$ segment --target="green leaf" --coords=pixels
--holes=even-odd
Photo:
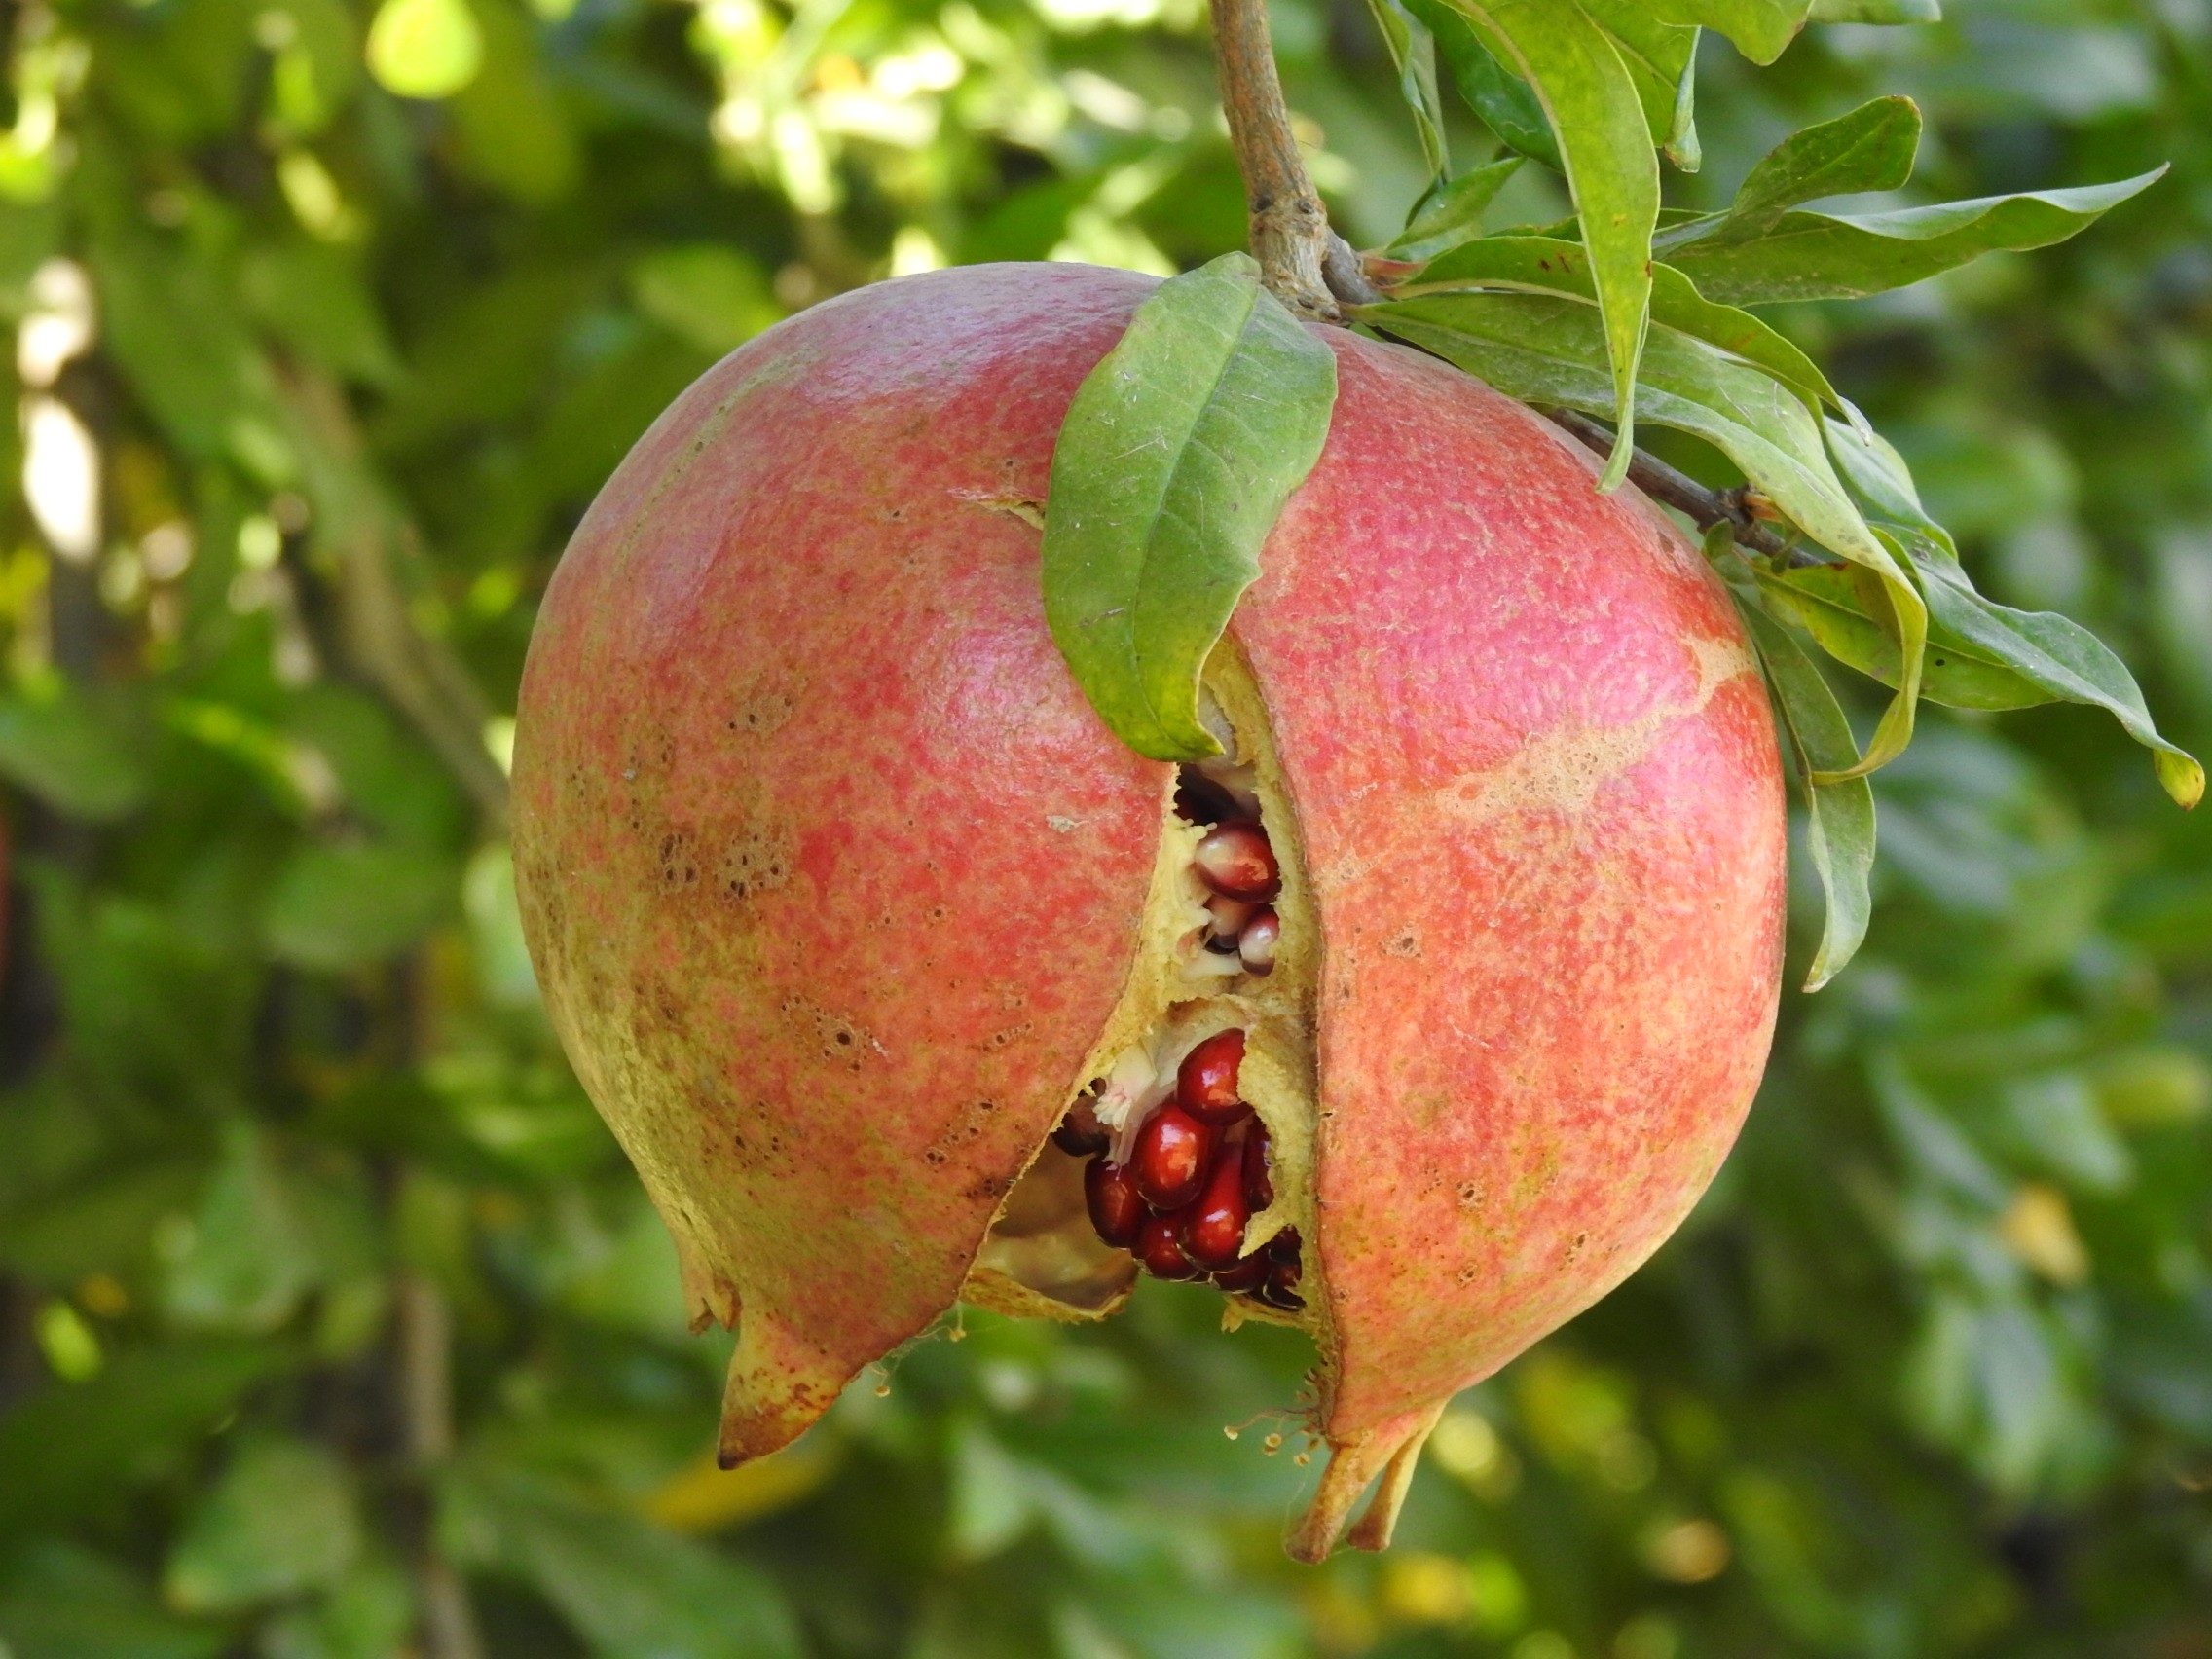
[[[2192,809],[2202,799],[2205,787],[2205,770],[2195,758],[2159,734],[2131,674],[2120,658],[2088,630],[2059,613],[2018,611],[1984,598],[1975,591],[1953,556],[1937,546],[1902,537],[1920,572],[1933,622],[1939,623],[1947,635],[2006,665],[2051,698],[2098,707],[2113,715],[2133,739],[2151,749],[2159,783],[2179,805]]]
[[[1653,267],[1652,321],[1707,342],[1764,370],[1798,392],[1816,413],[1823,402],[1841,408],[1844,403],[1815,363],[1796,346],[1751,313],[1708,302],[1680,273],[1665,266]],[[1589,301],[1595,296],[1581,244],[1554,238],[1502,235],[1474,240],[1438,256],[1410,280],[1392,288],[1393,298],[1458,289],[1499,289],[1556,293]]]
[[[2206,781],[2201,763],[2159,734],[2133,678],[2121,660],[2085,628],[2057,612],[2020,612],[1979,595],[1958,560],[1954,543],[1924,508],[1908,467],[1895,448],[1877,435],[1827,422],[1828,444],[1851,486],[1898,529],[1895,543],[1910,555],[1929,606],[1932,645],[1940,641],[1949,656],[1983,659],[2013,675],[2031,694],[2017,702],[1971,704],[1982,707],[2021,707],[2040,701],[2064,700],[2103,708],[2138,742],[2151,749],[2160,785],[2184,808],[2194,808],[2202,798]]]
[[[439,855],[394,845],[309,846],[298,851],[280,873],[262,910],[262,926],[273,955],[300,966],[331,971],[352,968],[399,954],[439,922],[454,903],[459,873],[451,861]]]
[[[1455,179],[1438,182],[1417,204],[1400,236],[1384,251],[1384,258],[1412,262],[1427,260],[1481,236],[1483,213],[1503,184],[1522,166],[1525,158],[1514,156],[1473,169]]]
[[[1656,19],[1642,0],[1580,0],[1580,4],[1608,33],[1637,86],[1653,141],[1680,171],[1697,171],[1702,158],[1694,121],[1694,75],[1699,27]]]
[[[135,743],[116,711],[70,686],[45,697],[0,697],[0,776],[15,782],[63,815],[92,822],[111,822],[128,815],[143,800],[147,782]]]
[[[1462,97],[1494,135],[1514,151],[1563,173],[1566,167],[1542,105],[1531,88],[1503,64],[1483,41],[1469,21],[1444,0],[1404,0],[1409,10],[1429,27],[1447,68]]]
[[[1826,984],[1852,958],[1864,938],[1871,914],[1870,876],[1876,845],[1875,804],[1870,785],[1862,775],[1825,785],[1814,781],[1818,775],[1849,772],[1858,756],[1857,743],[1848,720],[1825,679],[1788,632],[1739,595],[1738,606],[1760,660],[1783,728],[1794,753],[1807,807],[1807,848],[1826,899],[1823,934],[1803,988],[1810,993]]]
[[[306,1605],[288,1609],[269,1624],[262,1638],[262,1659],[387,1659],[403,1650],[416,1618],[415,1603],[405,1574],[388,1562],[372,1558],[361,1562],[326,1594]]]
[[[166,1613],[133,1574],[77,1545],[47,1540],[24,1552],[0,1574],[0,1653],[11,1659],[206,1659],[233,1644],[221,1629],[185,1623]]]
[[[113,1357],[95,1378],[81,1383],[55,1383],[14,1405],[0,1420],[0,1465],[9,1477],[0,1483],[0,1534],[52,1528],[90,1512],[119,1506],[132,1485],[165,1474],[231,1412],[246,1389],[284,1363],[284,1350],[269,1343],[215,1341],[178,1343],[129,1349]]]
[[[1693,240],[1723,242],[1741,240],[1769,232],[1788,209],[1823,197],[1900,188],[1910,178],[1923,126],[1919,110],[1909,97],[1892,96],[1872,100],[1837,119],[1807,128],[1788,138],[1752,167],[1724,215],[1664,232],[1656,240],[1663,250]]]
[[[350,1477],[325,1447],[285,1439],[258,1439],[241,1446],[221,1478],[195,1508],[169,1557],[164,1577],[164,1595],[170,1604],[186,1612],[226,1612],[336,1583],[353,1563],[361,1549],[361,1531]]]
[[[1795,211],[1786,213],[1760,235],[1735,241],[1693,240],[1667,249],[1669,262],[1685,272],[1707,297],[1733,304],[1862,297],[1926,279],[1991,251],[2040,248],[2072,237],[2162,176],[2165,167],[2105,185],[1979,199],[1860,216]]]
[[[1651,287],[1651,240],[1659,209],[1659,177],[1638,89],[1613,40],[1574,0],[1453,0],[1456,5],[1507,53],[1537,92],[1558,141],[1591,264],[1610,368],[1617,431],[1614,451],[1600,480],[1600,490],[1611,490],[1624,480],[1633,452],[1637,369],[1643,348]]]
[[[1286,499],[1320,456],[1337,388],[1333,352],[1260,285],[1258,266],[1246,255],[1231,254],[1162,284],[1139,307],[1123,338],[1082,384],[1061,428],[1053,456],[1043,543],[1044,604],[1051,634],[1088,697],[1124,744],[1158,759],[1192,759],[1220,752],[1197,716],[1198,675],[1241,593],[1258,574],[1258,552]]]
[[[630,288],[639,310],[686,341],[719,357],[778,321],[784,313],[758,265],[734,248],[710,242],[657,248],[640,257],[629,271]]]
[[[529,1579],[604,1659],[798,1659],[803,1649],[791,1610],[773,1581],[756,1567],[615,1509],[590,1506],[537,1480],[477,1468],[447,1484],[440,1532],[465,1535],[477,1548]]]
[[[1708,26],[1730,39],[1746,56],[1758,63],[1772,62],[1788,46],[1805,22],[1809,0],[1647,0],[1648,10],[1656,18],[1679,23]]]
[[[1811,21],[1878,24],[1931,23],[1940,20],[1942,14],[1940,0],[1813,0],[1809,16]]]
[[[1832,657],[1891,687],[1898,683],[1898,645],[1870,613],[1856,568],[1825,567],[1778,572],[1760,571],[1756,577],[1769,608],[1810,634]],[[1932,617],[1921,689],[1923,698],[1952,707],[2004,711],[2040,705],[2053,700],[1989,653],[1967,647]]]
[[[1719,448],[1776,506],[1812,538],[1873,573],[1883,622],[1896,636],[1905,673],[1864,756],[1850,772],[1854,776],[1875,769],[1899,754],[1910,738],[1926,636],[1926,608],[1902,566],[1870,530],[1831,467],[1817,420],[1798,396],[1764,371],[1663,323],[1652,328],[1641,376],[1647,420],[1693,433]],[[1562,405],[1604,417],[1613,413],[1604,342],[1587,304],[1544,294],[1474,292],[1436,295],[1357,308],[1359,319],[1425,348],[1527,402]]]
[[[166,1266],[164,1300],[170,1316],[185,1325],[245,1333],[272,1331],[288,1317],[320,1274],[297,1194],[258,1130],[243,1121],[225,1124],[222,1159],[193,1213],[157,1237]]]
[[[1429,172],[1440,181],[1449,175],[1450,164],[1436,72],[1436,43],[1427,25],[1415,16],[1398,0],[1369,0],[1369,8],[1389,51],[1397,73],[1400,94],[1412,114]]]

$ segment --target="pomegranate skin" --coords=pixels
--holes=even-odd
[[[585,1086],[626,1149],[675,1236],[694,1323],[737,1324],[721,1455],[731,1464],[789,1443],[862,1366],[921,1331],[953,1302],[996,1209],[1052,1127],[1126,977],[1173,769],[1124,749],[1081,697],[1045,631],[1031,502],[1042,498],[1056,425],[1085,372],[1115,343],[1145,284],[1070,267],[1033,267],[866,290],[818,307],[741,349],[689,387],[642,438],[585,515],[544,597],[522,682],[513,780],[518,892],[547,1007]]]
[[[725,358],[655,424],[592,506],[545,598],[524,681],[515,763],[515,847],[525,923],[556,1027],[674,1232],[694,1315],[738,1324],[721,1453],[731,1462],[791,1440],[860,1368],[921,1330],[953,1300],[1010,1186],[1055,1124],[1127,972],[1171,769],[1123,751],[1082,701],[1044,632],[1034,522],[1065,406],[1151,282],[1080,266],[974,267],[885,283],[810,310]],[[1443,1403],[1619,1283],[1677,1224],[1726,1154],[1758,1080],[1778,994],[1785,842],[1780,768],[1763,690],[1724,592],[1692,546],[1632,490],[1597,496],[1593,459],[1537,416],[1432,358],[1323,329],[1341,383],[1325,454],[1278,521],[1231,632],[1267,703],[1318,919],[1316,1211],[1300,1291],[1322,1354],[1316,1422],[1335,1455],[1292,1553],[1326,1554],[1363,1488],[1382,1482],[1350,1541],[1379,1546]]]

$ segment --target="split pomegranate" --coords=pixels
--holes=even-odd
[[[905,277],[820,305],[756,339],[702,378],[646,433],[588,511],[543,601],[518,710],[513,837],[524,918],[551,1018],[671,1228],[694,1319],[736,1325],[720,1450],[730,1464],[788,1444],[866,1367],[920,1334],[960,1297],[1004,1312],[1087,1320],[1114,1311],[1144,1269],[1198,1272],[1175,1231],[1223,1260],[1230,1229],[1145,1202],[1138,1143],[1169,1112],[1207,1136],[1186,1208],[1235,1181],[1249,1216],[1219,1287],[1228,1316],[1297,1324],[1317,1346],[1310,1425],[1334,1454],[1291,1550],[1318,1559],[1374,1484],[1351,1542],[1380,1547],[1443,1404],[1614,1286],[1669,1235],[1719,1165],[1758,1080],[1777,1000],[1785,845],[1780,771],[1767,703],[1725,593],[1691,544],[1632,490],[1598,496],[1592,458],[1541,418],[1429,357],[1330,328],[1341,387],[1323,458],[1290,500],[1202,682],[1201,712],[1225,753],[1182,769],[1128,753],[1083,701],[1043,624],[1037,529],[1056,429],[1078,384],[1119,337],[1150,278],[1072,266],[1004,266]],[[1234,1092],[1251,1114],[1216,1129],[1175,1100],[1183,1060],[1230,1029],[1244,1034]]]

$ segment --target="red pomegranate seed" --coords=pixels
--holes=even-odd
[[[1136,1190],[1153,1209],[1163,1211],[1180,1209],[1198,1196],[1217,1137],[1216,1131],[1168,1100],[1150,1118],[1139,1131],[1131,1161]]]
[[[1237,951],[1243,966],[1250,973],[1263,976],[1272,970],[1279,938],[1279,919],[1273,907],[1261,907],[1237,936]]]
[[[1202,1276],[1202,1271],[1189,1259],[1177,1239],[1177,1218],[1169,1214],[1154,1214],[1145,1218],[1131,1252],[1153,1277],[1170,1280],[1184,1280]]]
[[[1186,1253],[1202,1268],[1218,1272],[1234,1267],[1241,1250],[1243,1235],[1250,1213],[1242,1198],[1241,1151],[1235,1148],[1225,1148],[1215,1161],[1200,1198],[1182,1214],[1179,1236]]]
[[[1135,1243],[1147,1210],[1129,1168],[1112,1163],[1100,1156],[1088,1164],[1085,1173],[1085,1191],[1089,1217],[1101,1241],[1118,1248],[1128,1248]]]
[[[1178,1069],[1176,1102],[1187,1113],[1204,1123],[1224,1127],[1241,1118],[1251,1110],[1238,1095],[1238,1076],[1245,1050],[1245,1033],[1240,1029],[1224,1030],[1202,1041],[1186,1055]]]
[[[1256,903],[1269,903],[1280,890],[1279,869],[1265,830],[1249,821],[1224,824],[1204,836],[1194,851],[1194,864],[1202,881],[1212,891],[1230,899]]]
[[[1278,1262],[1288,1263],[1295,1267],[1300,1262],[1302,1243],[1300,1235],[1296,1228],[1284,1228],[1271,1238],[1267,1247],[1271,1258]]]
[[[1231,1268],[1215,1273],[1212,1280],[1218,1288],[1229,1293],[1255,1293],[1265,1283],[1273,1265],[1264,1251],[1242,1259]]]
[[[1294,1256],[1287,1260],[1276,1256],[1272,1262],[1267,1281],[1261,1292],[1261,1299],[1272,1306],[1289,1310],[1301,1309],[1306,1304],[1297,1290],[1303,1273],[1299,1261]]]
[[[1274,1199],[1268,1156],[1269,1138],[1265,1125],[1256,1119],[1245,1134],[1241,1155],[1241,1178],[1244,1200],[1253,1214],[1266,1209]]]

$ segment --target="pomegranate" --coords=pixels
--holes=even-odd
[[[1261,572],[1204,671],[1202,710],[1225,754],[1181,769],[1124,750],[1081,697],[1045,631],[1037,530],[1056,429],[1078,384],[1119,337],[1150,278],[1058,264],[970,268],[898,279],[820,305],[751,342],[703,377],[645,434],[587,513],[544,599],[523,683],[514,775],[517,885],[551,1018],[675,1235],[693,1318],[737,1326],[719,1453],[730,1465],[788,1444],[868,1364],[917,1336],[959,1297],[1004,1312],[1084,1320],[1113,1312],[1144,1267],[1196,1275],[1176,1230],[1226,1255],[1226,1233],[1146,1204],[1132,1162],[1149,1125],[1170,1113],[1206,1131],[1199,1184],[1230,1162],[1249,1216],[1220,1280],[1227,1316],[1299,1324],[1317,1345],[1311,1426],[1334,1454],[1290,1550],[1318,1560],[1374,1484],[1351,1542],[1380,1548],[1443,1404],[1614,1286],[1674,1229],[1723,1159],[1757,1083],[1777,1003],[1785,851],[1781,776],[1765,695],[1724,592],[1687,539],[1633,491],[1598,496],[1593,459],[1530,410],[1415,351],[1328,329],[1341,386],[1325,452],[1267,539]],[[1200,1125],[1175,1099],[1184,1058],[1234,1028],[1243,1129]]]

